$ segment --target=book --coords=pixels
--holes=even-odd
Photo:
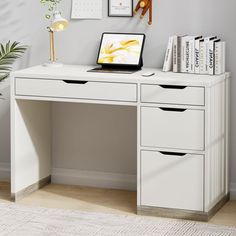
[[[222,73],[225,73],[226,72],[226,68],[225,70],[226,66],[226,42],[222,42]]]
[[[189,65],[190,63],[189,73],[194,73],[195,71],[194,55],[195,43],[195,37],[192,37],[189,41],[190,52],[189,55]]]
[[[189,45],[189,43],[186,44],[187,41],[188,43],[188,36],[185,36],[181,37],[181,72],[185,73],[189,71],[188,70],[189,61],[187,61],[187,54],[186,52],[188,51],[185,51],[190,49],[188,48],[187,50],[187,48]]]
[[[194,73],[195,64],[194,61],[194,51],[195,39],[198,39],[202,37],[203,36],[184,36],[182,40],[182,52],[181,50],[182,55],[182,59],[181,64],[182,62],[182,68],[181,72]]]
[[[191,36],[187,36],[185,39],[185,53],[184,51],[185,55],[184,57],[185,59],[185,71],[186,73],[190,72],[190,42]]]
[[[221,75],[219,74],[225,73],[225,55],[226,43],[224,42],[216,42],[215,45],[215,74],[217,75]]]
[[[208,54],[208,45],[210,41],[215,39],[218,37],[216,36],[210,36],[205,38],[201,40],[200,41],[200,52],[199,56],[200,60],[200,74],[207,74],[209,73],[208,64],[207,56]]]
[[[181,51],[182,47],[181,43],[182,41],[182,37],[186,36],[185,35],[183,36],[174,36],[173,41],[173,72],[181,72]]]
[[[177,54],[178,56],[177,50],[178,52],[178,36],[174,35],[176,36],[173,36],[173,72],[179,72],[178,69],[178,60],[177,56],[178,58]]]
[[[173,67],[173,42],[174,36],[170,36],[172,37],[169,37],[168,44],[166,51],[164,63],[163,67],[163,71],[166,72],[171,71]]]
[[[200,39],[196,39],[194,45],[194,73],[199,74],[200,72],[200,43],[201,37]]]
[[[212,36],[208,37],[204,39],[206,56],[206,63],[205,68],[206,66],[205,70],[206,74],[209,74],[209,62],[208,58],[209,50],[209,44],[212,40],[216,40],[217,38],[217,36]]]
[[[199,72],[200,74],[204,74],[205,70],[205,65],[206,61],[205,63],[204,52],[204,39],[200,39],[202,40],[199,40]]]
[[[203,37],[201,36],[190,36],[189,41],[189,48],[190,46],[189,55],[189,65],[190,63],[189,71],[187,72],[191,73],[195,73],[195,42]],[[199,42],[198,44],[198,49],[199,47]],[[199,53],[197,54],[199,55]],[[199,56],[197,57],[199,58]]]
[[[215,44],[218,42],[220,42],[220,39],[217,39],[209,41],[208,46],[207,61],[208,59],[208,74],[213,75],[215,74]]]

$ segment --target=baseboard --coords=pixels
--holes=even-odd
[[[51,183],[51,176],[48,176],[46,177],[27,187],[16,193],[11,193],[11,197],[12,201],[16,202],[27,196],[32,193],[41,188]]]
[[[227,194],[220,200],[219,201],[209,212],[198,211],[186,210],[179,209],[163,208],[158,207],[142,206],[138,206],[137,209],[137,214],[142,215],[151,216],[164,217],[182,219],[200,221],[209,221],[212,216],[229,200],[229,194]]]
[[[52,173],[52,182],[55,183],[74,185],[79,185],[96,187],[107,188],[123,189],[132,190],[136,190],[136,175],[122,174],[118,174],[102,172],[87,171],[83,171],[71,169],[57,168],[53,168]],[[8,163],[0,162],[0,181],[10,181],[10,164]],[[236,200],[236,183],[230,183],[230,200]]]
[[[232,200],[236,200],[236,183],[231,183],[230,186],[230,199]]]
[[[5,181],[9,182],[10,180],[10,163],[0,162],[0,181]]]
[[[56,183],[74,185],[88,186],[92,187],[105,188],[119,189],[132,190],[136,190],[136,175],[123,174],[117,173],[98,172],[92,171],[84,171],[72,169],[57,168],[53,168],[52,171],[52,183]]]
[[[52,179],[52,183],[75,185],[87,186],[103,188],[123,189],[130,190],[136,190],[136,175],[125,174],[113,173],[104,172],[86,171],[82,171],[73,169],[57,168],[53,168],[51,177]],[[0,181],[10,181],[10,163],[4,163],[0,162]]]

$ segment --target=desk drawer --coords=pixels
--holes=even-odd
[[[149,147],[173,148],[177,149],[198,150],[204,150],[204,110],[183,109],[173,108],[151,107],[141,107],[141,145]]]
[[[85,99],[105,100],[116,101],[125,101],[130,102],[137,101],[137,84],[117,83],[102,82],[84,81],[77,81],[61,80],[39,79],[20,78],[16,78],[16,95],[36,96],[47,97],[53,97]]]
[[[152,85],[144,84],[142,85],[141,86],[141,101],[144,102],[157,103],[174,104],[195,105],[199,105],[203,106],[204,104],[204,88],[202,87],[179,86],[159,85]]]
[[[198,211],[203,211],[203,169],[204,171],[203,162],[204,158],[203,155],[199,155],[180,153],[175,153],[147,151],[141,151],[141,205],[167,208],[184,209]]]

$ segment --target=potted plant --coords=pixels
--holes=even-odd
[[[26,46],[21,46],[19,42],[15,42],[11,43],[11,41],[9,41],[4,45],[5,44],[0,44],[0,82],[7,78],[11,72],[13,63],[19,58],[20,58],[27,48]]]

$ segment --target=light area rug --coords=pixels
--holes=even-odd
[[[128,236],[145,235],[150,236],[154,235],[161,236],[229,236],[236,236],[236,228],[230,227],[219,226],[203,223],[190,221],[176,220],[161,218],[156,218],[137,216],[114,215],[110,214],[84,212],[72,210],[52,209],[46,208],[25,206],[12,203],[0,203],[0,235],[3,236],[78,236],[108,236],[117,235]]]

